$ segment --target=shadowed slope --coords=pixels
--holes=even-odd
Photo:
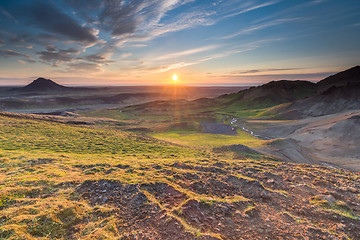
[[[356,66],[354,67],[349,69],[328,77],[322,80],[317,83],[318,91],[319,93],[325,91],[333,86],[344,86],[349,83],[355,82],[356,83],[360,83],[360,66]]]
[[[273,81],[258,87],[253,87],[239,92],[235,94],[223,95],[218,98],[222,103],[228,107],[247,108],[262,108],[274,106],[279,104],[293,101],[298,99],[302,99],[312,95],[316,92],[316,84],[306,81],[292,81],[283,80],[279,81]]]
[[[329,77],[317,83],[318,93],[308,98],[296,101],[290,104],[279,106],[269,111],[276,113],[282,119],[293,119],[327,115],[349,110],[355,110],[360,109],[360,67],[358,66]]]

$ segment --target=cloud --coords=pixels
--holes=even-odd
[[[125,54],[121,54],[121,58],[127,58],[133,55],[130,53],[123,53]]]
[[[203,57],[197,60],[189,62],[184,62],[184,61],[164,66],[148,68],[144,69],[147,71],[154,72],[166,72],[171,70],[185,67],[202,63],[208,61],[216,59],[225,57],[231,55],[248,51],[252,50],[256,47],[249,47],[247,48],[239,49],[235,49],[216,54],[208,55],[210,56]]]
[[[305,73],[283,74],[271,74],[249,75],[234,75],[230,74],[222,75],[211,75],[207,77],[211,78],[216,79],[218,80],[216,81],[223,80],[223,82],[232,83],[242,84],[247,83],[252,83],[252,85],[256,83],[259,84],[263,84],[264,82],[282,80],[302,80],[317,81],[322,79],[330,75],[334,74],[334,72],[325,72],[313,73],[309,72],[311,73]]]
[[[295,21],[304,20],[303,18],[284,18],[282,19],[277,19],[272,21],[259,24],[255,25],[245,29],[239,31],[233,34],[222,37],[222,39],[228,39],[236,37],[243,34],[247,34],[270,27],[275,26],[282,24],[291,22]]]
[[[304,68],[273,68],[271,69],[259,69],[243,70],[239,70],[231,72],[230,75],[242,75],[258,73],[269,72],[289,71],[294,70],[300,70]]]
[[[253,42],[225,51],[219,51],[219,53],[211,54],[193,61],[187,62],[183,61],[163,66],[151,67],[146,68],[146,67],[142,69],[146,72],[156,73],[157,72],[166,72],[173,69],[176,69],[185,67],[202,63],[208,61],[226,57],[232,55],[241,53],[254,50],[266,44],[271,42],[283,40],[284,39],[278,38],[274,38],[276,39],[265,39]]]
[[[23,61],[24,61],[28,63],[32,63],[36,62],[30,55],[24,54],[13,50],[7,49],[4,50],[0,49],[0,56],[3,57],[7,58],[10,57],[21,57]]]
[[[165,60],[170,59],[177,58],[181,57],[198,53],[208,51],[214,49],[218,47],[217,45],[212,45],[208,46],[197,48],[187,50],[163,55],[153,59],[154,60]]]
[[[313,1],[302,1],[304,2],[299,1],[300,3],[296,5],[297,4],[295,4],[290,7],[280,11],[278,11],[271,15],[266,16],[255,21],[256,22],[265,22],[270,20],[268,19],[278,18],[276,17],[282,16],[280,17],[289,16],[294,16],[294,14],[300,13],[304,12],[304,8],[313,8],[314,6],[315,5],[320,4],[323,2],[328,1],[326,0],[315,0]]]
[[[94,14],[88,14],[94,12],[98,13],[100,8],[101,9],[102,9],[102,5],[107,1],[99,0],[64,0],[65,4],[66,3],[72,7],[76,10],[75,14],[87,20],[88,23],[93,23],[97,21],[96,16],[97,18],[98,14],[92,15]]]
[[[236,16],[242,14],[258,9],[273,5],[278,3],[281,1],[270,1],[272,2],[267,2],[260,4],[257,5],[253,5],[247,8],[241,10],[237,12],[226,15],[224,18],[228,18]]]
[[[99,66],[102,64],[107,65],[113,62],[113,61],[109,59],[113,53],[111,52],[103,52],[82,56],[80,55],[85,51],[82,49],[77,49],[73,48],[65,49],[61,49],[57,50],[55,46],[51,45],[46,45],[46,51],[41,51],[37,53],[39,57],[44,63],[57,67],[61,64],[66,63],[72,63],[72,65],[66,65],[69,66]]]
[[[209,26],[215,24],[216,20],[208,18],[215,13],[214,12],[200,11],[195,11],[197,12],[192,12],[183,14],[177,17],[174,22],[169,23],[164,25],[156,26],[154,27],[152,31],[149,32],[148,37],[150,39],[154,38],[167,33],[180,31],[183,30],[197,27],[202,26]]]
[[[53,66],[57,66],[60,64],[67,62],[71,62],[75,60],[76,59],[73,55],[77,55],[81,53],[83,51],[76,49],[72,48],[66,49],[61,49],[57,51],[55,47],[51,45],[46,46],[46,51],[42,51],[38,52],[37,53],[40,59],[45,63]]]
[[[75,63],[68,63],[67,66],[68,68],[64,71],[67,72],[72,72],[77,71],[84,72],[82,71],[89,72],[96,72],[101,70],[101,65],[96,63],[82,62],[79,62]]]
[[[110,63],[115,62],[111,60],[108,59],[111,57],[112,53],[110,52],[107,53],[102,53],[92,54],[82,58],[84,60],[86,60],[93,63],[103,64],[108,65]]]
[[[77,41],[86,44],[93,43],[97,41],[97,33],[96,29],[82,26],[76,21],[68,15],[62,12],[57,8],[50,4],[44,1],[36,1],[35,4],[32,0],[30,5],[23,7],[21,12],[24,16],[28,18],[30,24],[36,25],[38,27],[53,34],[60,35],[65,37],[71,40]]]
[[[103,1],[96,0],[92,1],[78,0],[80,1],[70,0],[66,2],[71,5],[80,15],[85,17],[88,21],[97,25],[100,29],[111,32],[112,36],[118,38],[120,42],[126,39],[125,42],[132,41],[146,41],[166,33],[178,31],[192,27],[209,24],[212,20],[208,19],[204,19],[209,15],[204,11],[192,11],[189,13],[180,14],[174,21],[164,20],[168,12],[178,7],[194,1],[195,0],[156,0],[150,1],[146,0],[128,1],[111,0]],[[90,11],[97,11],[98,15],[89,15]]]
[[[1,14],[6,17],[12,20],[17,23],[18,23],[18,20],[12,15],[10,13],[0,6],[0,14]]]
[[[101,64],[109,64],[113,62],[109,59],[118,47],[143,47],[148,45],[139,42],[147,41],[171,32],[175,32],[200,26],[207,26],[215,23],[211,16],[217,13],[200,7],[191,7],[189,11],[178,12],[169,18],[169,12],[177,8],[194,1],[195,0],[156,0],[152,1],[144,0],[129,1],[123,0],[77,0],[47,1],[35,0],[30,2],[26,1],[19,4],[11,2],[3,6],[11,16],[17,17],[23,26],[28,25],[29,32],[15,32],[9,41],[32,45],[42,45],[47,50],[35,52],[44,63],[56,66],[65,63],[80,61]],[[97,45],[98,53],[76,58],[77,53],[56,49],[64,44],[70,45],[74,48],[78,48],[77,43],[82,43],[82,48]],[[173,53],[178,56],[184,56],[192,52]],[[99,31],[101,31],[101,36],[106,38],[113,37],[105,41],[99,38]]]
[[[56,47],[53,45],[47,45],[46,48],[47,51],[50,52],[55,52],[56,51]]]

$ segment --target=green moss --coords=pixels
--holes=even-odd
[[[7,239],[11,237],[12,237],[12,236],[14,232],[13,230],[9,230],[3,229],[0,228],[0,239]]]
[[[317,196],[313,198],[312,197],[311,203],[315,205],[317,205],[326,210],[334,211],[336,213],[343,216],[356,220],[360,220],[360,216],[359,216],[352,211],[347,205],[345,202],[341,201],[336,201],[332,203],[329,202],[329,201],[322,199],[318,196]]]

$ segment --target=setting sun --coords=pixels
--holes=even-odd
[[[172,77],[173,81],[177,81],[178,79],[178,77],[175,73]]]

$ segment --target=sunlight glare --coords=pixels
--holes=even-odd
[[[175,73],[172,77],[173,81],[177,81],[178,79],[178,77]]]

